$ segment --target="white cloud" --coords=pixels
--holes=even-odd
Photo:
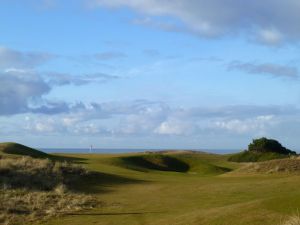
[[[265,133],[267,128],[275,123],[274,119],[275,119],[273,115],[265,115],[261,116],[258,116],[254,118],[248,118],[243,120],[239,119],[233,119],[229,120],[217,121],[213,124],[218,128],[219,128],[227,130],[233,133],[251,133],[260,134]]]
[[[273,45],[275,46],[281,44],[284,39],[284,37],[282,33],[277,30],[273,28],[269,29],[263,29],[258,32],[258,35],[257,40],[265,44]]]
[[[63,113],[60,115],[43,116],[39,119],[34,119],[26,120],[28,129],[32,129],[33,132],[46,133],[66,134],[67,133],[75,135],[91,135],[120,137],[124,136],[139,137],[147,137],[165,135],[171,136],[194,137],[206,136],[210,134],[218,135],[226,133],[233,135],[247,135],[252,136],[275,133],[282,126],[300,115],[300,109],[280,106],[230,106],[215,108],[202,108],[200,107],[191,109],[173,108],[169,107],[164,104],[140,100],[138,101],[123,103],[113,102],[109,103],[93,103],[94,107],[89,107],[85,106],[78,109]]]
[[[179,120],[169,120],[161,123],[154,131],[154,133],[166,135],[184,135],[192,132],[192,125]]]

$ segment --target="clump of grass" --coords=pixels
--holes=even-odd
[[[0,217],[0,224],[5,224],[9,225],[18,224],[23,224],[24,221],[28,221],[28,223],[34,221],[41,221],[47,219],[47,218],[85,209],[93,208],[97,204],[94,199],[90,196],[65,192],[61,193],[57,193],[56,191],[44,192],[46,191],[34,191],[22,190],[1,190],[0,193],[1,197],[0,210],[2,217]]]
[[[88,175],[88,171],[82,167],[65,162],[56,162],[45,159],[34,159],[29,157],[15,158],[2,158],[0,160],[0,224],[12,225],[17,224],[24,224],[25,220],[28,224],[31,221],[42,221],[50,217],[93,207],[98,203],[90,196],[71,191],[74,184],[84,176]]]
[[[72,186],[72,183],[88,173],[84,168],[67,162],[58,162],[52,161],[48,159],[34,159],[30,157],[23,157],[21,158],[4,158],[0,159],[0,185],[4,188],[22,188],[40,190],[52,190],[60,184],[63,184],[67,186]]]
[[[275,173],[300,174],[300,158],[290,158],[288,159],[279,159],[262,162],[255,163],[251,163],[242,167],[241,168],[237,170],[237,172],[264,173],[272,174]]]
[[[300,216],[298,215],[294,215],[296,216],[291,216],[288,220],[283,223],[282,225],[300,225]]]

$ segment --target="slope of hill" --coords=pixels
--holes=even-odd
[[[0,143],[0,154],[6,154],[24,156],[28,156],[36,158],[49,158],[50,156],[46,153],[43,152],[26,146],[21,144],[9,142],[5,143]]]

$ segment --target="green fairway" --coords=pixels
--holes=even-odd
[[[68,225],[99,224],[104,225],[133,225],[137,224],[168,225],[180,224],[184,225],[215,224],[230,225],[247,224],[255,225],[282,224],[288,217],[297,213],[300,206],[300,177],[295,175],[277,174],[268,175],[264,174],[240,174],[236,172],[229,172],[238,168],[240,164],[228,162],[226,156],[201,153],[202,154],[188,153],[170,153],[161,154],[133,154],[111,155],[67,155],[71,157],[80,157],[81,161],[88,169],[100,172],[92,179],[86,180],[79,183],[76,189],[89,193],[102,203],[95,209],[75,213],[52,219],[42,224],[53,225],[63,224]],[[182,170],[176,172],[172,166],[179,165]]]

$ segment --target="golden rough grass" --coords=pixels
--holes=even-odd
[[[300,225],[300,219],[299,215],[296,215],[292,216],[286,221],[281,225]]]
[[[43,221],[51,217],[60,215],[84,209],[88,209],[95,206],[95,202],[92,197],[85,195],[76,194],[70,193],[58,193],[55,191],[47,192],[33,191],[29,192],[26,190],[15,190],[5,191],[1,190],[0,216],[0,224],[13,225],[26,223],[29,224],[34,221]]]
[[[77,193],[71,192],[68,187],[81,176],[88,173],[84,168],[67,163],[55,162],[45,159],[34,159],[29,157],[15,158],[5,158],[1,157],[0,162],[0,224],[8,225],[29,224],[34,221],[40,221],[42,222],[48,218],[80,210],[92,208],[98,204],[91,196]]]
[[[267,161],[262,162],[248,163],[244,166],[234,172],[235,173],[264,173],[268,174],[279,173],[283,173],[300,174],[300,159],[298,158],[290,158],[288,159],[279,159]]]

